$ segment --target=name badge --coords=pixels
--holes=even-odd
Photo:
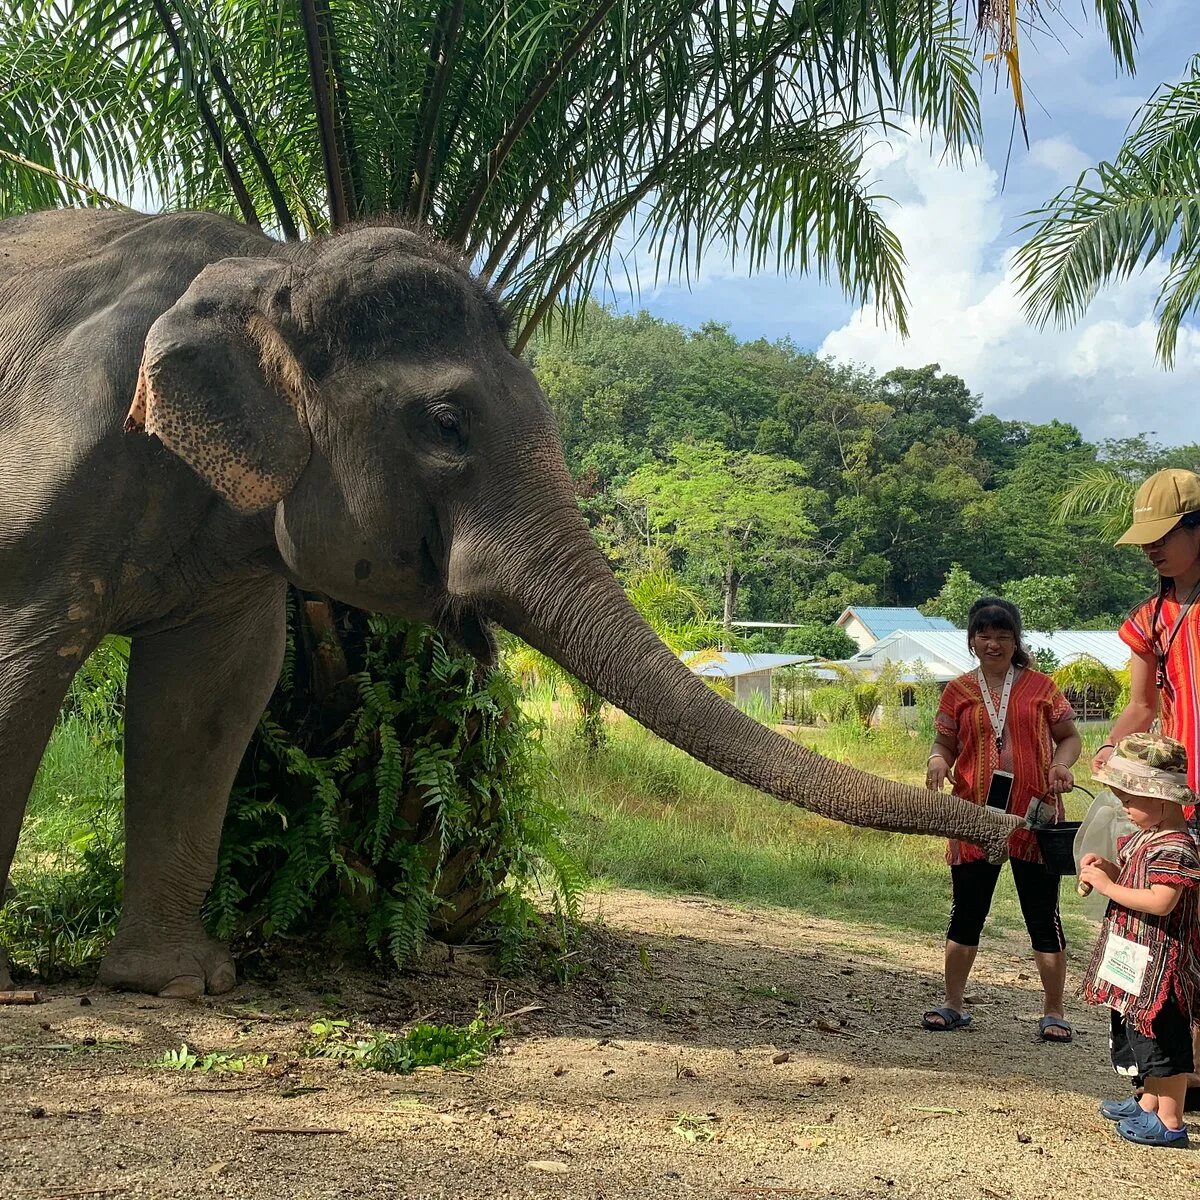
[[[1140,994],[1149,962],[1150,948],[1110,932],[1107,938],[1103,957],[1096,976],[1135,997]]]

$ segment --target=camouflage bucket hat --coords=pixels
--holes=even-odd
[[[1182,805],[1191,805],[1197,802],[1196,794],[1188,787],[1188,759],[1186,747],[1176,740],[1158,734],[1138,733],[1121,738],[1108,762],[1095,773],[1096,779],[1124,792],[1163,800]]]

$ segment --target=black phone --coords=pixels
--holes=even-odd
[[[997,770],[993,772],[989,787],[986,802],[986,806],[1003,811],[1007,810],[1012,789],[1013,775],[1005,771]]]

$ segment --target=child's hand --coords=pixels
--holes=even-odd
[[[1104,871],[1109,878],[1115,880],[1119,872],[1118,865],[1094,853],[1088,853],[1083,856],[1080,863],[1080,867],[1094,866]]]
[[[1081,865],[1079,875],[1080,882],[1089,885],[1095,892],[1106,896],[1113,885],[1113,881],[1109,874],[1099,865],[1094,863],[1087,865]]]

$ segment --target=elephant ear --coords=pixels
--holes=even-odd
[[[312,450],[306,411],[314,386],[287,342],[282,327],[290,311],[290,269],[265,259],[229,259],[208,266],[198,275],[178,302],[154,322],[147,335],[136,390],[125,428],[153,434],[237,509],[251,513],[271,508],[288,494],[308,462]]]

